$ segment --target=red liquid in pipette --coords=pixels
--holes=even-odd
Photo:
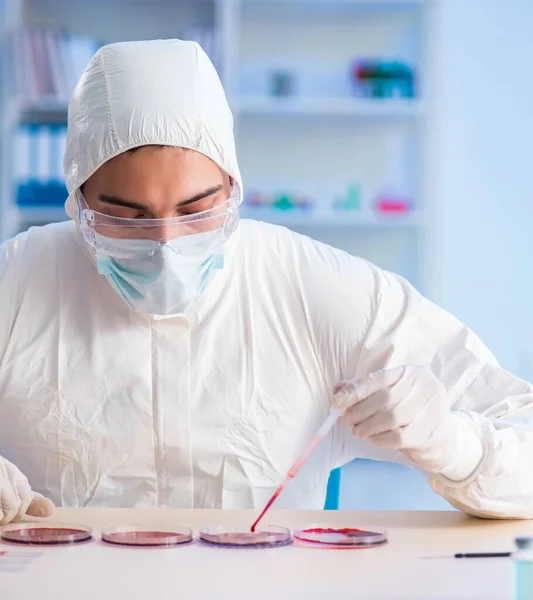
[[[290,479],[294,478],[297,473],[315,449],[323,439],[323,436],[315,436],[315,437],[306,449],[294,464],[289,471],[286,478],[274,493],[256,520],[251,527],[251,532],[255,532],[256,527],[266,513],[270,508],[281,493]]]
[[[251,527],[251,532],[255,532],[256,527],[265,514],[269,509],[280,494],[284,490],[284,486],[282,483],[277,489],[268,502],[256,520]]]

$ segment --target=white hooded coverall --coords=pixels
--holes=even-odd
[[[0,272],[0,455],[11,461],[28,477],[32,487],[62,506],[105,506],[229,508],[259,507],[267,500],[328,413],[332,388],[338,381],[405,364],[429,365],[447,389],[450,405],[481,424],[486,454],[477,471],[466,481],[455,484],[436,474],[429,477],[432,487],[455,506],[480,516],[533,517],[533,431],[521,417],[533,414],[533,388],[503,369],[472,332],[451,316],[419,295],[406,281],[367,262],[282,228],[254,221],[242,221],[228,244],[224,269],[217,273],[191,315],[159,318],[132,311],[97,271],[76,226],[75,190],[105,162],[129,148],[150,144],[188,147],[207,155],[233,178],[242,196],[242,184],[235,153],[231,115],[216,71],[197,44],[173,40],[111,44],[99,50],[87,68],[71,98],[65,168],[69,197],[66,208],[73,221],[31,229],[2,244]],[[401,461],[402,454],[379,449],[351,435],[350,429],[339,423],[278,501],[276,507],[322,508],[330,470],[356,457]]]

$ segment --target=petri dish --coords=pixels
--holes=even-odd
[[[33,522],[27,522],[23,523],[14,523],[0,527],[0,538],[5,541],[22,544],[41,545],[49,545],[72,544],[88,541],[92,539],[92,532],[91,528],[83,525],[63,523]]]
[[[287,528],[278,526],[269,526],[258,531],[252,532],[247,528],[233,528],[221,525],[216,526],[207,526],[199,531],[198,539],[201,543],[212,546],[230,548],[272,548],[286,546],[293,542],[291,533]]]
[[[193,540],[193,534],[191,529],[183,527],[177,527],[157,526],[153,527],[137,525],[122,526],[107,528],[102,531],[102,541],[107,543],[121,546],[152,547],[168,547],[191,543]]]
[[[367,528],[341,527],[333,525],[315,524],[311,524],[294,531],[294,539],[312,545],[333,548],[350,548],[355,549],[376,547],[385,544],[388,540],[387,533],[385,530],[372,527]]]

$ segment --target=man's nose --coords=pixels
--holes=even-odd
[[[155,220],[154,226],[150,228],[150,239],[163,242],[167,241],[186,234],[186,226],[172,221],[173,220],[160,219],[162,220]]]

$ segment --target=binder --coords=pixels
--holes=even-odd
[[[35,142],[34,140],[35,148],[33,151],[36,153],[36,163],[37,169],[35,174],[36,182],[39,187],[46,187],[50,180],[50,141],[49,128],[45,126],[38,126],[35,130]]]
[[[26,204],[31,197],[30,180],[31,169],[30,158],[30,136],[28,126],[19,126],[14,134],[13,165],[13,170],[15,193],[17,204]]]
[[[70,34],[62,31],[31,27],[33,28],[21,28],[12,35],[9,40],[10,50],[15,58],[13,64],[15,72],[14,77],[17,83],[17,91],[23,99],[30,103],[46,100],[67,101],[81,75],[100,45],[96,40],[88,36]]]
[[[14,180],[16,201],[19,206],[36,207],[55,207],[63,205],[67,197],[67,191],[64,183],[62,165],[66,136],[66,127],[62,125],[41,125],[34,124],[19,126],[14,135],[14,149],[13,156]]]
[[[55,125],[50,127],[49,136],[50,149],[49,160],[49,169],[50,177],[49,184],[48,201],[50,205],[59,206],[64,204],[68,195],[63,177],[63,161],[64,149],[66,141],[66,126]]]

